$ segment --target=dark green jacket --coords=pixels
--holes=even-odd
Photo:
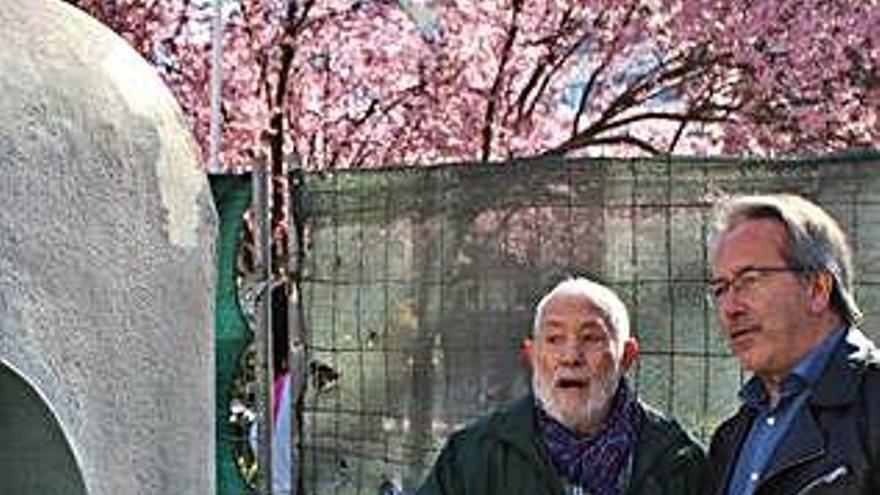
[[[451,436],[426,480],[418,490],[416,495],[560,495],[564,493],[563,483],[545,453],[535,426],[533,398],[528,396],[458,432]],[[704,452],[675,422],[665,419],[656,412],[639,404],[643,418],[630,476],[625,495],[704,495],[704,479],[708,469]]]

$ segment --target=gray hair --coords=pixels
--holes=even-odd
[[[856,324],[863,318],[852,294],[852,253],[845,234],[835,219],[819,206],[799,196],[788,194],[773,194],[735,197],[721,203],[717,209],[716,229],[710,241],[710,259],[714,259],[722,235],[748,220],[771,219],[779,221],[786,228],[787,238],[784,255],[790,267],[812,274],[824,271],[832,276],[833,284],[830,307],[849,324]]]
[[[532,336],[537,339],[540,330],[544,311],[547,305],[554,297],[564,294],[580,295],[588,299],[604,313],[604,317],[617,339],[620,343],[630,338],[630,327],[628,311],[625,305],[615,292],[603,285],[583,277],[571,277],[560,282],[540,300],[536,307],[534,318]]]

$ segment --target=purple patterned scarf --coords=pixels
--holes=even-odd
[[[626,381],[622,379],[605,422],[599,430],[585,437],[580,437],[536,406],[538,430],[552,462],[558,472],[570,482],[578,485],[596,495],[617,495],[622,491],[619,482],[621,473],[625,468],[639,430],[641,418],[636,400]]]

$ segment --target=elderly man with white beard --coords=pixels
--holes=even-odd
[[[532,369],[532,393],[452,434],[417,495],[703,495],[707,467],[704,451],[675,423],[639,401],[624,376],[638,355],[638,341],[631,335],[627,308],[613,291],[584,277],[563,280],[537,303],[530,354]]]

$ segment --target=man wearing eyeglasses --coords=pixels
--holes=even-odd
[[[856,327],[862,316],[851,293],[852,264],[850,247],[838,223],[817,205],[794,195],[741,196],[723,203],[718,210],[717,230],[710,244],[711,278],[709,290],[730,348],[746,370],[754,374],[740,390],[741,409],[714,432],[710,451],[714,495],[880,494],[880,355],[872,342]]]

